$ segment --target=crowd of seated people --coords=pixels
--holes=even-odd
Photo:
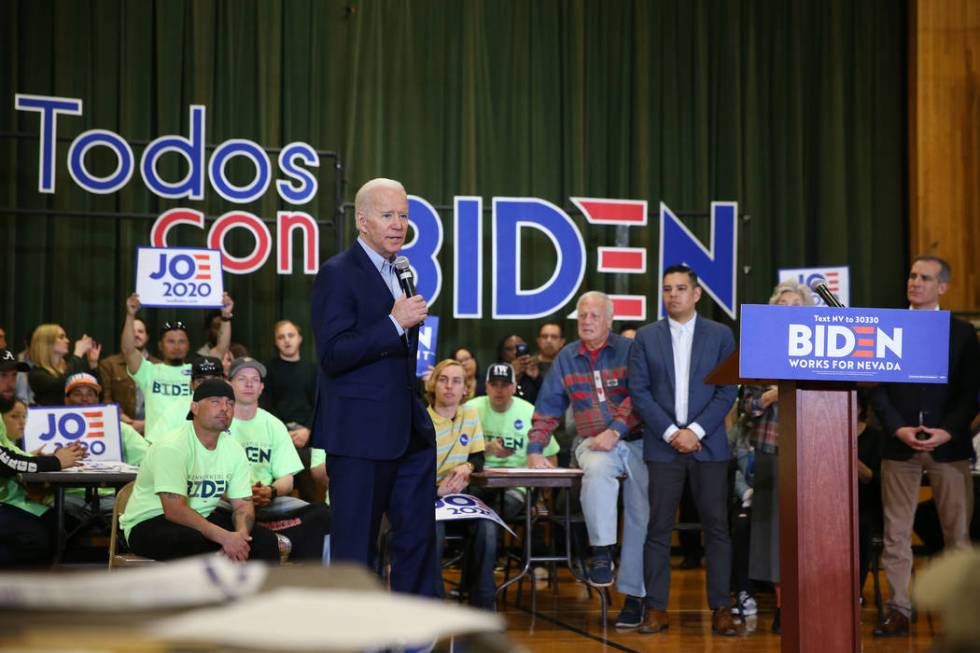
[[[460,344],[426,373],[421,387],[436,432],[436,494],[474,493],[511,521],[522,516],[527,488],[490,492],[471,487],[471,474],[496,467],[550,468],[570,459],[584,474],[577,498],[588,535],[587,580],[598,588],[615,584],[626,599],[614,625],[656,634],[670,626],[664,608],[670,580],[669,542],[682,492],[692,492],[701,521],[713,632],[725,636],[737,632],[731,619],[753,616],[759,609],[754,593],[764,587],[774,590],[773,632],[780,629],[778,509],[779,402],[774,386],[706,386],[701,367],[730,350],[732,331],[695,313],[701,287],[693,270],[679,265],[665,273],[663,299],[669,317],[649,325],[623,325],[623,335],[613,332],[613,301],[602,292],[584,292],[577,304],[577,338],[567,343],[560,323],[542,323],[533,342],[514,332],[499,342],[494,359],[481,367],[472,344]],[[0,566],[39,564],[51,553],[50,499],[16,481],[17,469],[58,469],[80,463],[81,453],[73,448],[38,456],[17,445],[32,405],[119,403],[126,460],[141,468],[120,525],[132,551],[160,560],[216,549],[235,559],[280,559],[280,534],[292,542],[293,560],[318,560],[324,556],[324,535],[344,525],[332,523],[323,491],[327,483],[324,451],[310,447],[317,367],[301,357],[302,331],[292,320],[277,321],[271,335],[276,354],[264,365],[231,340],[234,303],[226,294],[223,307],[205,318],[205,343],[192,355],[189,329],[179,320],[160,324],[153,349],[137,296],[128,297],[119,353],[102,358],[100,344],[85,334],[72,346],[64,329],[54,323],[37,326],[20,356],[0,348],[4,385],[0,390],[4,484],[0,490]],[[970,426],[977,414],[978,367],[976,337],[959,335],[955,323],[949,384],[927,389],[930,410],[912,433],[905,389],[886,385],[860,395],[858,455],[861,593],[870,563],[872,535],[884,539],[883,563],[892,590],[888,611],[875,633],[888,637],[908,633],[910,542],[920,470],[928,468],[946,546],[967,543],[972,506]],[[440,556],[447,534],[462,537],[465,563],[460,585],[472,606],[494,610],[501,528],[488,519],[436,523]],[[907,286],[911,309],[934,309],[949,282],[948,265],[932,256],[915,259]],[[774,288],[770,304],[802,307],[814,303],[808,287],[785,281]]]

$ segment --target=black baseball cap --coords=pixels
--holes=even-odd
[[[18,361],[15,355],[9,349],[0,349],[0,373],[14,369],[20,372],[30,372],[30,365],[22,361]]]
[[[160,330],[159,337],[162,339],[167,332],[174,330],[180,330],[189,336],[188,328],[181,320],[165,321]]]
[[[194,392],[192,402],[198,402],[209,397],[224,397],[234,401],[235,399],[234,391],[230,384],[223,379],[213,378],[208,378],[203,381]],[[189,411],[186,418],[188,420],[193,420],[193,413]]]
[[[510,384],[516,383],[516,376],[513,368],[509,363],[503,362],[499,362],[493,364],[488,367],[486,378],[487,383],[496,380],[503,380]]]
[[[192,380],[211,377],[214,378],[224,378],[224,372],[223,367],[219,358],[208,356],[203,356],[194,361],[192,365]]]

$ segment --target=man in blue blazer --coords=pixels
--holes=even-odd
[[[669,318],[642,327],[636,334],[629,365],[630,389],[634,410],[644,422],[644,458],[648,466],[650,510],[644,553],[646,608],[642,633],[656,633],[669,627],[666,611],[670,580],[670,539],[685,480],[689,480],[701,520],[705,541],[708,604],[713,611],[712,626],[715,633],[734,636],[737,632],[730,611],[731,542],[729,537],[727,513],[729,452],[724,421],[736,397],[735,385],[708,385],[703,378],[735,350],[734,339],[729,327],[698,316],[695,309],[702,292],[695,272],[683,264],[666,268],[663,279],[663,299]]]
[[[374,568],[380,519],[385,513],[391,525],[391,589],[435,597],[438,572],[435,554],[435,437],[433,425],[416,390],[415,376],[418,326],[427,316],[427,306],[422,296],[405,297],[400,288],[392,262],[403,245],[408,227],[408,198],[401,183],[381,178],[368,181],[355,196],[355,214],[359,237],[349,249],[332,257],[320,268],[312,293],[312,320],[319,363],[317,402],[312,430],[313,446],[326,449],[334,525],[331,541],[331,560],[355,561]]]

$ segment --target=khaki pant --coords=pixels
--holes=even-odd
[[[890,606],[909,616],[911,609],[909,587],[913,563],[911,542],[914,518],[923,471],[927,471],[942,528],[945,547],[949,549],[969,546],[969,526],[973,508],[972,479],[969,460],[944,463],[934,461],[929,453],[919,452],[907,461],[883,460],[881,468],[882,496],[884,512],[884,547],[882,562],[890,587]]]

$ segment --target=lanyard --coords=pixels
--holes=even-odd
[[[601,373],[598,369],[594,369],[593,373],[597,395],[600,403],[605,403],[606,399]]]

